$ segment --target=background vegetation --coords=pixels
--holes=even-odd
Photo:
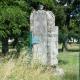
[[[55,75],[55,73],[47,67],[46,69],[46,67],[39,64],[40,63],[36,64],[33,64],[33,61],[30,66],[29,61],[29,56],[27,55],[26,54],[25,48],[21,53],[21,54],[17,60],[16,58],[16,60],[12,58],[10,60],[9,57],[1,58],[0,59],[1,63],[0,61],[0,79],[3,80],[79,80],[79,53],[77,52],[68,52],[60,53],[58,57],[59,61],[59,67],[63,68],[65,74],[63,75],[65,76],[61,76]]]
[[[79,49],[80,43],[79,45],[80,41],[80,0],[0,0],[0,79],[3,80],[79,80],[79,55],[80,47]],[[31,47],[30,44],[30,24],[29,17],[30,19],[30,14],[33,8],[37,9],[39,4],[43,4],[45,7],[45,9],[52,11],[55,15],[56,19],[55,23],[59,28],[59,50],[65,52],[60,52],[59,57],[58,55],[59,62],[59,66],[60,66],[64,69],[65,75],[61,77],[59,76],[54,76],[54,73],[51,71],[47,69],[44,71],[45,66],[44,68],[42,65],[38,64],[39,65],[34,65],[32,62],[30,67],[30,57],[29,59]],[[10,39],[15,41],[9,42]]]
[[[64,44],[62,46],[62,51],[65,49],[63,48],[67,49],[66,43],[73,38],[73,40],[76,39],[77,43],[79,43],[80,35],[79,37],[80,33],[80,24],[79,26],[80,22],[80,1],[78,0],[0,0],[0,38],[2,45],[2,52],[5,56],[7,54],[9,50],[8,45],[8,40],[10,39],[14,39],[14,40],[13,44],[12,44],[14,48],[16,48],[18,52],[20,52],[20,48],[26,45],[26,46],[30,47],[30,38],[29,36],[30,32],[29,28],[30,28],[29,20],[30,14],[33,8],[38,8],[39,3],[40,4],[42,4],[46,7],[44,8],[50,10],[55,14],[56,20],[56,22],[55,20],[57,26],[59,26],[59,43],[60,43]]]

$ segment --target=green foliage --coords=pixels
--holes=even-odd
[[[24,39],[25,39],[23,34],[27,34],[24,32],[29,32],[29,20],[30,10],[31,8],[26,0],[0,0],[0,39],[1,41],[4,37],[4,39],[7,38],[7,39],[10,38],[17,38],[17,40],[19,40],[20,36],[21,37]],[[19,46],[17,46],[17,44],[20,44],[18,43],[19,41],[17,41],[16,45],[17,47],[21,47]],[[24,41],[26,40],[22,40]]]
[[[23,39],[23,43],[27,45],[30,45],[28,44],[30,40],[29,37],[29,29],[30,27],[29,22],[30,24],[29,19],[32,7],[32,3],[35,7],[35,2],[37,6],[38,4],[39,6],[39,2],[40,3],[46,6],[48,10],[50,10],[55,14],[56,20],[56,25],[59,26],[59,33],[60,31],[59,38],[60,40],[63,40],[61,41],[65,40],[65,36],[66,37],[69,35],[74,34],[79,37],[79,29],[78,25],[79,26],[76,22],[74,19],[74,21],[70,20],[70,25],[68,25],[68,23],[66,21],[67,15],[71,13],[70,12],[74,10],[76,7],[79,1],[80,0],[77,0],[77,3],[76,0],[74,0],[74,2],[73,3],[69,3],[69,0],[67,1],[68,5],[65,9],[64,5],[66,2],[66,0],[59,0],[62,2],[58,3],[57,4],[56,0],[0,0],[0,37],[1,39],[4,38],[8,37],[13,38],[17,37],[17,38],[21,37]],[[77,18],[73,18],[77,20],[78,16]],[[60,38],[64,38],[63,39],[60,39]]]
[[[53,8],[55,6],[56,2],[56,0],[32,0],[33,3],[42,4],[46,6],[48,8]]]
[[[79,25],[77,21],[75,20],[77,19],[73,19],[70,21],[70,25],[69,29],[70,29],[69,33],[69,37],[72,37],[78,39],[80,38],[79,36],[80,34]]]
[[[68,31],[66,26],[63,26],[63,28],[59,30],[59,43],[65,43],[67,41],[68,37]]]
[[[26,24],[27,21],[26,16],[26,12],[22,11],[19,7],[14,6],[10,6],[6,8],[1,8],[0,11],[1,16],[0,17],[0,31],[2,31],[3,33],[3,30],[7,37],[8,36],[9,36],[13,34],[14,35],[19,35],[21,31],[20,27],[21,28],[22,27],[26,27],[27,22]],[[4,34],[3,37],[5,37]]]
[[[65,23],[66,17],[64,10],[64,7],[59,5],[58,5],[54,7],[56,8],[53,9],[54,14],[55,12],[56,20],[56,25],[58,25],[61,30],[63,28]]]

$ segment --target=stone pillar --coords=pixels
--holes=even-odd
[[[37,60],[41,63],[43,64],[47,64],[47,22],[46,11],[42,10],[37,10],[39,11],[33,11],[31,14],[30,18],[30,22],[31,26],[30,24],[31,29],[30,27],[32,34],[32,48],[33,60]]]
[[[31,13],[30,20],[30,25],[31,29],[30,27],[32,34],[32,42],[33,48],[32,46],[33,59],[35,60],[39,60],[39,62],[41,62],[43,64],[48,64],[52,66],[57,65],[58,63],[57,57],[58,53],[58,28],[59,27],[55,26],[55,18],[54,14],[50,11],[40,10],[36,11],[34,11]]]
[[[48,26],[47,25],[48,29],[48,64],[52,66],[56,66],[58,63],[57,54],[58,56],[58,26],[55,26],[55,16],[51,11],[47,11],[46,14],[47,14],[47,18],[48,24],[47,22]]]

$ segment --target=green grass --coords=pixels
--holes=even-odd
[[[79,76],[79,52],[63,52],[65,53],[60,53],[59,56],[59,63],[60,67],[62,67],[64,69],[65,75],[63,80],[80,80],[77,78],[79,78],[78,74]]]
[[[79,53],[77,52],[67,52],[59,53],[58,57],[59,61],[59,65],[62,69],[63,68],[65,74],[62,78],[62,76],[55,76],[54,73],[53,73],[49,70],[45,70],[43,73],[43,71],[45,67],[42,67],[40,64],[40,67],[38,63],[38,65],[30,64],[32,65],[27,64],[29,63],[29,57],[27,56],[25,56],[26,51],[22,51],[20,57],[17,59],[8,59],[8,57],[2,58],[2,60],[0,64],[0,80],[79,80],[78,78],[79,62],[79,58],[78,60],[79,56]]]

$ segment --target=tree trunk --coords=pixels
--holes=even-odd
[[[13,47],[14,49],[15,47],[16,46],[18,42],[18,38],[16,38],[18,37],[14,38]]]
[[[8,47],[8,38],[3,38],[2,41],[2,52],[4,55],[5,56],[8,52],[9,48]]]
[[[67,43],[65,42],[63,42],[62,47],[62,52],[67,50]]]

